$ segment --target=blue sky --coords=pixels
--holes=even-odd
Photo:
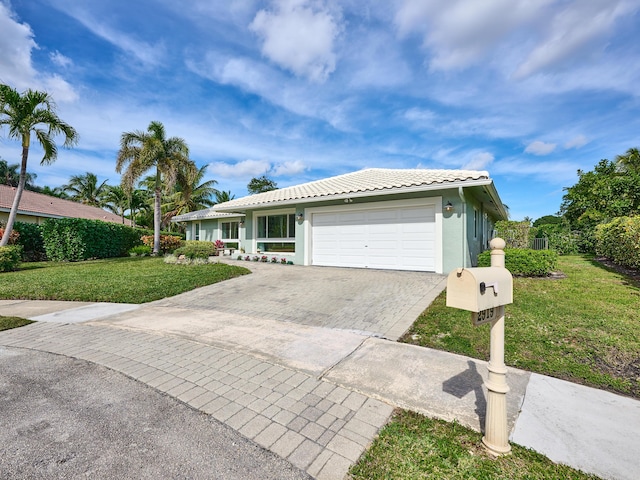
[[[56,0],[0,0],[0,81],[20,90],[30,88],[50,91],[57,103],[59,116],[79,130],[80,144],[72,150],[61,150],[55,165],[40,167],[41,152],[33,147],[29,165],[39,185],[60,186],[72,175],[90,171],[116,185],[120,180],[114,169],[121,132],[146,129],[153,119],[164,123],[168,135],[185,138],[197,165],[209,164],[207,179],[216,179],[218,188],[244,197],[249,179],[265,173],[283,187],[370,167],[397,168],[459,168],[488,170],[514,220],[557,213],[565,187],[575,184],[578,169],[591,170],[601,158],[613,159],[631,147],[640,147],[640,0],[313,0],[229,1],[121,0],[98,1]],[[0,157],[17,164],[21,148],[0,131]]]

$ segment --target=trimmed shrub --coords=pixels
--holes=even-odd
[[[125,225],[94,220],[65,218],[66,219],[48,219],[42,225],[42,234],[46,253],[48,258],[55,261],[79,261],[94,258],[107,258],[125,256],[129,250],[140,243],[139,233],[134,229]]]
[[[43,261],[47,259],[44,243],[42,235],[42,230],[40,225],[34,223],[16,222],[14,225],[14,230],[20,233],[17,243],[23,247],[23,261],[31,262],[38,261]]]
[[[160,235],[160,253],[168,253],[172,252],[183,245],[183,241],[180,236],[172,235]],[[141,241],[146,245],[153,249],[154,243],[154,238],[153,234],[151,235],[146,235],[141,237]]]
[[[515,249],[506,248],[505,251],[505,267],[515,276],[538,277],[543,276],[547,276],[557,268],[557,263],[558,255],[555,251],[549,250]],[[490,251],[487,250],[478,256],[478,266],[482,267],[486,267],[490,266]]]
[[[11,245],[9,246],[0,247],[0,272],[6,272],[15,270],[19,267],[22,256],[22,247],[19,245]]]
[[[130,256],[144,256],[151,255],[152,251],[152,248],[146,245],[137,245],[129,250],[128,252]]]
[[[182,255],[189,259],[202,258],[206,259],[210,256],[214,255],[216,251],[216,247],[213,242],[201,241],[186,241],[184,245],[173,252],[175,256],[179,257]]]
[[[634,268],[640,268],[640,217],[617,217],[610,223],[598,225],[595,230],[595,246],[596,254],[609,258],[617,264]]]

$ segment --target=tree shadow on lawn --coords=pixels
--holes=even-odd
[[[588,261],[595,267],[614,273],[621,275],[623,284],[639,289],[640,289],[640,270],[619,265],[608,259],[603,257],[593,257]]]

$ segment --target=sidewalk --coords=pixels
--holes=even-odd
[[[487,394],[482,383],[487,363],[448,353],[364,336],[340,352],[341,358],[317,369],[300,368],[299,359],[265,355],[258,349],[236,348],[230,343],[219,345],[211,338],[135,330],[125,322],[119,325],[114,319],[139,317],[159,311],[131,306],[100,304],[82,304],[78,309],[73,302],[0,301],[0,315],[28,316],[41,322],[29,326],[0,333],[0,345],[46,351],[91,361],[126,374],[213,416],[317,478],[341,479],[386,422],[395,407],[405,408],[447,420],[454,420],[478,430],[483,422]],[[509,369],[508,418],[512,441],[543,453],[553,460],[610,479],[632,479],[640,469],[640,402],[606,392],[515,369]],[[300,356],[305,353],[305,340],[316,333],[307,327],[286,324],[287,335],[300,343]],[[189,322],[206,321],[206,312],[187,311]],[[94,320],[111,316],[114,324]],[[325,328],[335,335],[343,332]]]

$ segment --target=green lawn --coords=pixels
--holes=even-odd
[[[568,278],[554,280],[548,279],[514,278],[514,304],[506,306],[505,349],[505,362],[511,366],[635,397],[640,399],[640,340],[639,329],[640,287],[627,277],[609,270],[587,257],[560,257],[559,268]],[[489,352],[489,325],[472,327],[468,312],[446,307],[444,293],[419,318],[401,341],[488,360]]]
[[[512,366],[640,398],[640,344],[638,312],[640,305],[640,286],[629,278],[609,270],[587,257],[560,257],[559,267],[568,277],[556,280],[514,278],[514,304],[506,307],[505,362]],[[576,479],[597,478],[552,462],[540,454],[513,444],[511,455],[492,460],[481,446],[481,434],[456,424],[428,418],[411,412],[399,411],[351,471],[354,479]],[[489,360],[489,326],[472,327],[469,313],[444,306],[447,293],[443,293],[419,318],[401,341]]]
[[[428,418],[413,412],[397,411],[392,420],[382,431],[372,446],[352,468],[350,472],[354,479],[363,480],[407,480],[424,479],[445,480],[449,479],[490,480],[502,479],[507,480],[552,479],[558,480],[573,479],[594,479],[598,478],[562,465],[555,464],[546,457],[531,450],[512,444],[512,454],[495,459],[490,457],[481,445],[481,434],[457,424]]]
[[[14,328],[23,326],[34,322],[30,320],[24,319],[25,318],[16,317],[0,316],[0,331],[6,330]]]
[[[162,258],[152,257],[128,257],[71,263],[63,262],[49,262],[23,263],[19,271],[0,273],[0,299],[36,299],[126,303],[144,303],[176,295],[195,288],[215,283],[249,273],[246,268],[219,263],[200,265],[185,265],[165,264]]]

